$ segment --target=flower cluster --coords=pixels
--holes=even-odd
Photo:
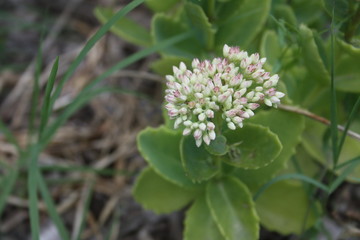
[[[226,121],[228,128],[233,130],[243,126],[243,121],[255,115],[253,111],[263,103],[269,106],[277,107],[285,93],[276,91],[276,86],[280,77],[276,74],[272,76],[262,68],[267,58],[260,58],[258,53],[248,55],[247,51],[242,51],[237,47],[230,47],[226,45],[223,48],[224,58],[216,58],[211,61],[207,60],[203,61],[196,59],[192,61],[192,70],[189,70],[184,63],[180,63],[179,68],[173,67],[174,75],[166,75],[167,87],[165,99],[167,103],[165,106],[171,119],[175,119],[175,123],[174,127],[177,128],[182,124],[184,125],[183,135],[188,135],[192,133],[196,141],[196,145],[199,146],[204,142],[209,145],[216,137],[214,120],[216,114]]]

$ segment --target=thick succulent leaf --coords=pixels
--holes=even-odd
[[[276,134],[283,146],[282,150],[275,160],[268,165],[260,169],[252,170],[237,169],[234,174],[242,180],[253,191],[257,189],[282,169],[285,168],[287,162],[295,152],[295,148],[300,141],[300,137],[304,129],[304,121],[303,117],[297,114],[278,110],[273,110],[265,112],[265,111],[257,113],[250,121],[257,124],[261,124],[270,128],[270,130]]]
[[[309,28],[304,25],[301,25],[299,31],[300,29],[300,41],[304,63],[308,70],[313,81],[317,81],[322,84],[328,84],[330,81],[330,76],[328,72],[320,55],[319,50],[314,39],[313,32]]]
[[[215,40],[216,46],[221,47],[225,44],[232,45],[236,45],[242,48],[246,48],[260,31],[263,27],[267,19],[271,5],[271,1],[265,0],[247,0],[242,4],[240,6],[240,10],[236,12],[237,13],[230,17],[225,21],[220,23],[217,31]]]
[[[349,44],[342,41],[338,40],[337,45],[338,50],[335,62],[335,79],[336,89],[340,91],[356,93],[360,93],[360,69],[356,63],[360,63],[360,48],[357,48]]]
[[[161,0],[145,0],[146,5],[153,11],[156,12],[164,12],[166,11],[176,4],[180,0],[165,0],[167,1]]]
[[[185,13],[187,17],[188,23],[191,28],[195,30],[195,35],[198,40],[205,48],[209,50],[213,48],[214,44],[214,37],[215,31],[210,23],[208,18],[201,7],[199,5],[189,2],[185,4]]]
[[[266,65],[269,66],[274,67],[279,62],[282,51],[283,48],[281,46],[277,35],[275,31],[271,30],[268,30],[263,34],[260,47],[260,52],[261,56],[266,57]]]
[[[172,183],[168,181],[159,175],[151,168],[147,166],[141,173],[136,180],[133,190],[133,195],[136,201],[142,204],[145,209],[151,210],[159,214],[169,213],[180,209],[189,203],[194,197],[196,193],[195,191],[188,190]]]
[[[280,20],[284,20],[287,24],[291,24],[293,26],[297,26],[297,20],[293,10],[289,5],[285,4],[277,4],[279,5],[275,5],[273,10],[275,18]]]
[[[295,1],[291,1],[290,5],[294,11],[299,23],[303,23],[307,25],[308,25],[317,21],[321,20],[321,16],[325,14],[322,8],[322,1],[318,0],[314,1],[315,0],[297,0]]]
[[[225,239],[220,232],[218,227],[215,222],[212,216],[204,195],[200,195],[196,200],[189,210],[186,213],[185,225],[184,236],[184,240],[225,240]]]
[[[163,14],[157,14],[153,17],[152,24],[152,29],[151,33],[153,38],[154,44],[175,36],[190,31],[187,27],[180,22],[174,19]],[[193,38],[189,38],[179,43],[173,45],[160,52],[165,55],[182,57],[186,58],[190,58],[201,57],[205,48],[197,40],[194,36]]]
[[[215,10],[214,8],[215,14],[215,22],[218,24],[226,23],[227,21],[236,15],[241,11],[242,7],[242,6],[246,0],[229,0],[227,1],[216,1],[215,6]]]
[[[181,133],[173,131],[163,126],[155,129],[153,128],[147,128],[140,132],[137,139],[138,147],[141,154],[154,170],[158,174],[169,181],[177,185],[188,188],[194,188],[199,187],[199,184],[194,184],[186,175],[181,163],[180,150],[180,141],[182,137]]]
[[[151,69],[155,72],[161,75],[172,75],[173,73],[173,66],[179,66],[180,62],[184,62],[187,66],[191,66],[191,60],[188,58],[172,56],[166,56],[151,63]]]
[[[209,145],[205,145],[205,149],[211,154],[213,155],[220,156],[224,155],[227,153],[228,153],[229,148],[227,144],[227,140],[223,135],[219,135],[217,136],[216,136],[215,140],[211,141]]]
[[[268,165],[278,156],[281,151],[282,147],[281,143],[278,137],[266,127],[257,124],[246,123],[243,128],[239,128],[235,130],[230,130],[223,133],[226,138],[229,146],[229,152],[227,156],[223,158],[228,164],[246,169],[256,169],[264,167]]]
[[[150,46],[152,42],[151,37],[149,31],[129,18],[124,17],[115,23],[111,29],[112,32],[129,42],[143,46]],[[95,9],[95,15],[100,21],[100,22],[104,24],[106,22],[114,15],[114,11],[110,8],[101,8],[99,7]]]
[[[318,207],[316,203],[310,201],[304,187],[301,183],[290,180],[278,182],[268,188],[256,201],[256,208],[259,215],[261,224],[265,226],[269,230],[278,232],[284,235],[293,234],[300,234],[304,229],[305,226],[305,230],[313,225],[317,219]]]
[[[331,149],[325,150],[324,152],[323,141],[323,137],[327,128],[327,126],[312,120],[306,120],[306,128],[303,135],[303,145],[310,155],[320,162],[326,166],[332,166],[331,160]],[[357,140],[347,136],[340,155],[339,159],[338,164],[341,164],[356,157],[360,155],[360,142]],[[348,176],[348,180],[351,180],[351,177],[360,178],[360,163]],[[342,132],[337,133],[341,136]],[[337,172],[340,173],[342,170]]]
[[[204,143],[199,147],[196,146],[195,140],[193,136],[189,135],[182,138],[180,145],[180,149],[182,163],[186,173],[189,178],[195,182],[200,182],[204,180],[207,180],[214,176],[218,173],[220,169],[218,157],[209,154],[204,147]]]
[[[255,206],[250,193],[246,186],[242,182],[235,178],[231,177],[226,177],[228,178],[219,179],[209,182],[206,189],[206,196],[208,205],[210,208],[212,215],[216,222],[221,232],[227,240],[237,240],[241,239],[252,240],[257,240],[259,236],[259,219],[255,210]]]

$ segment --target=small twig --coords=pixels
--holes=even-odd
[[[327,119],[317,115],[307,110],[292,106],[279,104],[278,108],[283,110],[300,114],[305,116],[322,123],[328,126],[330,126],[331,122]],[[347,133],[347,135],[355,139],[360,141],[360,134],[357,133],[350,130],[348,130]],[[337,126],[338,130],[343,131],[345,130],[345,127],[340,125]]]

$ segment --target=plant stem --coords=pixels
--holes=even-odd
[[[331,122],[327,119],[317,115],[307,110],[292,106],[280,104],[278,107],[279,109],[287,111],[292,112],[303,115],[317,121],[322,123],[328,126],[330,126]],[[360,141],[360,134],[357,133],[350,130],[348,130],[347,133],[347,135],[359,141]],[[345,127],[340,125],[337,125],[337,129],[341,131],[345,131]]]

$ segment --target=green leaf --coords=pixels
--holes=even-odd
[[[190,191],[172,183],[168,181],[159,175],[151,168],[147,166],[141,173],[138,177],[134,186],[133,191],[133,195],[136,201],[142,204],[145,209],[151,210],[159,214],[169,213],[180,209],[189,203],[194,197],[196,193],[195,191]]]
[[[224,159],[228,164],[246,169],[257,169],[268,165],[278,156],[281,151],[282,147],[281,143],[276,135],[267,128],[257,124],[248,123],[242,128],[234,130],[230,130],[224,133],[229,145],[229,154]]]
[[[155,129],[153,128],[147,128],[140,132],[137,138],[138,148],[141,154],[154,170],[158,174],[167,180],[179,186],[187,188],[195,188],[199,186],[199,184],[195,184],[186,176],[181,162],[180,151],[180,141],[182,137],[181,132],[175,132],[163,126]]]
[[[271,65],[269,66],[273,67],[277,64],[280,59],[282,51],[282,47],[281,46],[277,35],[275,31],[271,30],[268,30],[263,34],[260,47],[260,53],[262,57],[266,57],[266,65]]]
[[[215,7],[215,13],[216,19],[215,19],[217,24],[221,24],[227,21],[227,20],[240,12],[243,4],[244,4],[245,0],[229,0],[225,2],[217,1],[216,0]]]
[[[286,23],[290,24],[293,26],[297,26],[297,20],[293,10],[289,5],[285,4],[278,4],[280,5],[275,5],[274,10],[273,8],[275,18],[279,19],[283,19]]]
[[[137,23],[132,20],[128,18],[124,17],[116,22],[111,28],[110,30],[117,35],[122,38],[129,42],[142,46],[151,46],[151,37],[149,31]],[[95,16],[99,19],[102,24],[106,23],[109,19],[115,15],[114,11],[110,8],[103,8],[97,7],[95,10]]]
[[[187,27],[178,21],[177,22],[174,18],[168,17],[162,14],[156,14],[153,18],[151,32],[154,43],[160,42],[172,37],[188,31]],[[161,51],[162,54],[166,55],[188,58],[199,58],[202,56],[204,47],[198,42],[196,38],[192,37],[181,42],[173,45]]]
[[[221,47],[225,44],[232,45],[237,45],[242,48],[246,48],[260,31],[263,27],[267,19],[271,5],[271,1],[265,0],[247,0],[241,7],[239,11],[218,26],[218,31],[215,38],[216,46]],[[248,27],[250,23],[251,27]]]
[[[156,12],[164,12],[168,10],[175,5],[178,1],[179,0],[165,0],[167,1],[161,0],[145,0],[146,5],[153,11]]]
[[[188,177],[192,179],[195,182],[199,182],[210,179],[218,173],[220,169],[219,166],[219,160],[214,156],[209,154],[206,150],[203,143],[200,147],[196,146],[195,140],[193,136],[189,135],[182,138],[180,145],[180,149],[182,163],[186,173]]]
[[[323,137],[327,128],[328,127],[320,123],[316,122],[312,120],[306,120],[306,128],[303,135],[303,145],[310,155],[320,162],[326,166],[330,166],[330,162],[328,162],[329,156],[329,152],[323,150]],[[338,164],[341,164],[360,155],[360,142],[357,140],[347,136],[344,143],[341,153],[339,157]],[[351,172],[347,178],[349,181],[353,177],[357,178],[360,177],[360,165],[357,165],[355,169]],[[336,171],[337,175],[342,171]]]
[[[218,227],[215,222],[211,214],[210,210],[206,201],[205,196],[202,195],[197,198],[195,202],[191,207],[186,213],[185,225],[184,236],[184,240],[226,240],[221,234]]]
[[[172,75],[173,73],[173,66],[179,66],[180,62],[184,62],[187,66],[191,66],[191,61],[189,58],[179,57],[167,56],[152,62],[150,66],[153,71],[161,75]]]
[[[208,205],[215,220],[221,232],[227,240],[237,240],[241,239],[252,240],[257,240],[259,236],[259,220],[249,191],[245,185],[237,179],[232,177],[229,177],[209,182],[206,189],[206,197]]]
[[[328,72],[320,55],[318,48],[314,39],[313,32],[309,28],[304,25],[301,25],[299,30],[300,32],[300,43],[302,50],[302,54],[304,63],[308,70],[313,81],[317,81],[322,84],[329,84],[330,80],[330,76]]]
[[[237,169],[234,174],[238,177],[253,191],[260,187],[260,186],[273,177],[277,173],[286,166],[286,163],[294,153],[297,145],[300,141],[300,137],[304,129],[304,121],[303,117],[297,114],[278,110],[273,110],[269,111],[258,112],[252,119],[249,119],[250,122],[263,125],[269,127],[271,131],[277,135],[283,147],[280,153],[272,163],[262,168],[254,170]]]
[[[360,93],[360,69],[356,63],[360,63],[360,48],[353,47],[353,46],[342,41],[338,40],[337,44],[338,49],[335,64],[335,85],[336,89],[340,91],[356,93]]]
[[[298,0],[294,1],[288,2],[291,6],[297,18],[299,23],[303,23],[307,25],[312,24],[316,21],[322,20],[322,17],[326,14],[323,14],[322,5],[322,1],[318,0],[314,1],[315,0]]]
[[[351,1],[345,0],[335,0],[337,1],[331,0],[323,0],[324,4],[324,6],[329,15],[332,16],[333,14],[333,8],[334,10],[334,18],[340,21],[343,21],[343,19],[349,17],[347,16],[349,13],[349,2]]]
[[[317,210],[317,205],[310,201],[304,187],[301,183],[295,182],[291,180],[278,182],[269,187],[259,198],[256,202],[256,208],[259,215],[261,224],[265,226],[269,230],[278,232],[284,235],[294,234],[299,234],[308,228],[314,225],[317,218],[316,214]]]
[[[199,42],[208,50],[212,49],[214,45],[214,37],[215,31],[212,27],[211,23],[210,23],[208,18],[201,7],[199,5],[189,2],[188,1],[185,5],[185,12],[187,17],[188,23],[188,24],[191,28],[195,30],[195,35]]]
[[[227,145],[227,139],[222,135],[218,135],[215,140],[211,141],[209,145],[205,145],[205,149],[211,154],[213,155],[220,156],[225,155],[228,151],[229,149]]]

